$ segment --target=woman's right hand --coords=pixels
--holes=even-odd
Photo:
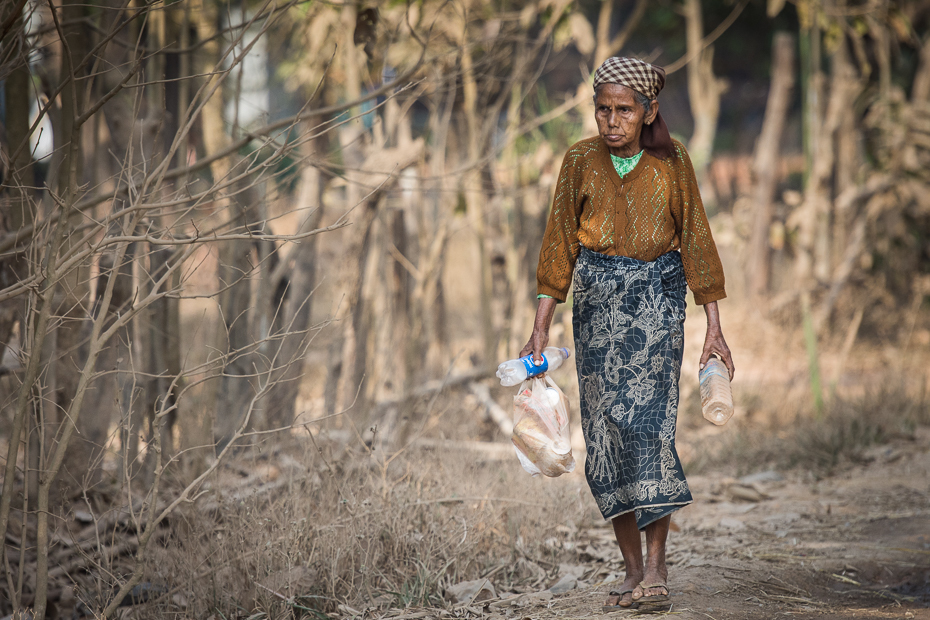
[[[532,335],[527,343],[520,352],[519,357],[523,357],[531,353],[533,354],[533,360],[537,365],[543,362],[543,351],[548,344],[549,340],[549,330],[556,307],[556,300],[550,297],[539,299]]]
[[[527,343],[520,352],[518,357],[523,357],[532,353],[534,362],[538,365],[542,363],[543,359],[542,353],[548,344],[549,338],[548,330],[534,329],[534,330]]]

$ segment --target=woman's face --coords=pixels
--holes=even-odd
[[[652,101],[650,108],[645,109],[637,102],[632,89],[618,84],[603,84],[598,88],[595,104],[595,113],[599,134],[607,145],[611,154],[622,157],[631,157],[641,151],[641,133],[645,122],[653,122],[658,109],[657,101]]]

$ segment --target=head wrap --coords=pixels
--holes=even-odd
[[[610,57],[594,73],[594,85],[595,91],[600,85],[610,83],[625,86],[642,94],[651,100],[655,100],[665,84],[666,74],[664,69],[640,60],[624,57]],[[643,148],[652,155],[661,158],[674,156],[674,148],[669,131],[660,112],[652,123],[643,125],[641,137]]]

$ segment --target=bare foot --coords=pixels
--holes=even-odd
[[[668,576],[667,567],[664,562],[655,566],[647,563],[644,576],[640,583],[649,585],[658,584],[666,584]],[[666,586],[643,588],[637,583],[632,594],[632,601],[636,601],[644,597],[668,595],[670,592]]]

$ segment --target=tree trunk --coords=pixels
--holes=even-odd
[[[85,423],[97,425],[95,433],[105,438],[117,409],[121,418],[122,470],[132,479],[142,468],[137,459],[139,436],[144,429],[146,412],[152,411],[148,401],[152,380],[145,378],[152,370],[146,355],[153,350],[146,313],[140,313],[131,324],[123,327],[119,337],[109,342],[101,353],[100,364],[102,368],[118,370],[115,375],[98,381],[102,386],[92,407],[96,410],[94,416],[81,416]],[[148,85],[119,93],[103,106],[103,115],[110,139],[105,149],[113,156],[105,158],[101,170],[124,195],[112,202],[112,211],[117,212],[129,206],[126,194],[129,187],[139,187],[145,170],[151,169],[164,150],[160,133],[165,120],[163,98],[154,94],[156,86]],[[117,253],[111,252],[101,257],[95,304],[100,303],[109,278],[116,277],[111,304],[102,317],[95,306],[95,320],[112,321],[133,300],[133,264],[137,259],[137,248],[134,243],[127,249],[122,266],[113,264]],[[137,60],[134,51],[121,44],[112,42],[102,50],[104,62],[100,64],[110,69],[101,72],[96,87],[98,96],[118,87]],[[161,17],[155,19],[141,41],[162,47]],[[162,78],[162,71],[154,56],[147,61],[145,73],[132,81],[143,82]],[[112,3],[103,20],[104,29],[115,28],[121,19],[117,4]],[[108,235],[134,234],[127,218],[107,230]],[[129,32],[139,35],[134,25]]]
[[[352,242],[346,263],[350,266],[349,292],[347,298],[347,308],[350,313],[352,338],[345,345],[352,363],[348,366],[342,389],[345,405],[353,404],[353,419],[359,429],[367,427],[368,418],[367,402],[371,394],[372,360],[370,354],[373,307],[370,288],[366,283],[373,256],[376,260],[385,253],[385,247],[374,251],[371,246],[377,243],[383,244],[385,234],[373,235],[376,215],[386,194],[393,186],[402,172],[421,158],[425,146],[422,138],[393,148],[374,149],[356,170],[347,172],[348,187],[378,187],[375,192],[366,197],[358,209],[359,219],[349,230],[357,237]]]
[[[816,145],[811,170],[806,184],[799,240],[798,277],[809,286],[812,277],[821,282],[828,282],[832,273],[831,226],[833,211],[832,179],[834,172],[836,148],[835,137],[850,101],[854,101],[859,92],[860,86],[848,58],[845,45],[839,45],[832,58],[832,73],[828,105],[824,115],[820,117],[815,109],[810,110],[809,132],[812,144]]]
[[[754,199],[756,212],[750,245],[749,290],[756,295],[766,294],[769,290],[770,260],[769,229],[771,225],[773,196],[776,189],[780,144],[794,84],[794,55],[795,37],[788,33],[776,33],[773,43],[772,79],[761,133],[756,145],[753,168],[755,178]]]
[[[428,150],[428,173],[431,180],[423,182],[428,189],[425,194],[426,205],[415,211],[418,233],[418,259],[416,263],[418,275],[411,297],[410,321],[405,350],[405,393],[409,393],[426,379],[424,369],[429,357],[424,354],[432,340],[427,336],[435,324],[433,314],[438,310],[434,305],[435,295],[429,294],[439,285],[436,281],[441,275],[441,262],[448,234],[448,221],[451,216],[447,211],[447,193],[449,189],[445,172],[447,144],[456,95],[455,80],[441,75],[435,75],[447,93],[443,101],[435,103],[430,111],[429,124],[432,141]]]
[[[33,167],[28,135],[30,102],[32,98],[31,77],[28,65],[23,58],[12,70],[7,78],[4,91],[6,112],[6,121],[5,128],[7,157],[12,158],[9,162],[9,168],[4,172],[5,196],[3,200],[3,218],[9,231],[15,231],[32,222],[34,215],[30,188],[34,186]],[[8,330],[1,330],[0,339],[6,341]],[[5,268],[0,277],[7,278]],[[4,286],[8,285],[6,281],[0,281]]]
[[[850,103],[858,98],[865,84],[858,77],[849,57],[845,44],[841,44],[831,58],[831,90],[819,157],[825,159],[832,169],[819,170],[816,165],[810,181],[819,183],[811,188],[820,207],[817,232],[819,239],[816,256],[815,274],[821,282],[831,283],[831,293],[823,302],[815,317],[814,327],[819,331],[829,318],[839,289],[849,276],[851,269],[850,250],[858,259],[864,234],[864,223],[852,220],[850,210],[837,207],[835,197],[852,186],[856,153],[857,132],[855,128],[854,110]]]
[[[215,434],[214,438],[218,448],[224,447],[241,423],[251,400],[255,393],[254,385],[256,372],[254,354],[250,349],[256,342],[249,320],[249,311],[254,307],[250,280],[254,270],[254,261],[252,257],[252,244],[247,240],[224,241],[219,246],[218,280],[222,289],[218,299],[222,317],[223,349],[228,355],[217,390]],[[261,199],[251,174],[234,184],[231,194],[228,198],[228,229],[241,232],[248,230],[249,210]],[[246,164],[244,160],[239,160],[239,165],[232,167],[231,174],[240,174]]]
[[[148,412],[154,417],[161,403],[175,404],[176,395],[171,387],[172,381],[181,374],[180,331],[180,302],[177,298],[163,297],[152,304],[149,338],[151,350],[149,360]],[[157,100],[163,96],[166,112],[160,143],[162,152],[168,153],[176,136],[181,129],[185,114],[190,102],[190,86],[191,62],[190,53],[166,54],[160,59],[166,82],[159,86]],[[175,3],[166,7],[160,22],[161,27],[157,43],[160,48],[170,42],[185,50],[190,44],[190,32],[189,7],[184,3]],[[163,458],[174,458],[176,449],[173,438],[178,412],[173,409],[166,417],[162,428],[161,447]],[[153,249],[149,256],[150,267],[155,280],[164,274],[172,254],[171,248]],[[186,136],[174,156],[173,166],[181,166],[186,162],[188,143]],[[170,194],[187,183],[185,178],[178,181],[166,181],[165,192]],[[181,276],[175,271],[167,285],[169,289],[178,288]],[[154,418],[151,432],[155,432]]]
[[[296,412],[296,404],[303,373],[303,358],[311,336],[307,331],[311,325],[313,304],[312,294],[317,282],[317,237],[313,236],[293,245],[291,253],[283,260],[287,262],[285,277],[274,279],[278,290],[284,291],[283,305],[277,310],[281,317],[276,323],[275,331],[294,333],[284,337],[277,349],[277,365],[282,369],[275,373],[276,384],[270,392],[262,407],[266,412],[266,418],[270,427],[282,427],[293,423]],[[318,228],[321,223],[324,212],[323,196],[324,178],[319,169],[309,165],[301,173],[301,182],[297,203],[300,208],[310,211],[297,232],[301,233]],[[309,158],[317,151],[318,141],[308,141],[303,146],[302,155]],[[308,130],[313,123],[307,123]]]
[[[341,361],[330,365],[328,374],[340,373],[334,376],[328,377],[327,381],[342,386],[342,399],[335,407],[346,406],[354,400],[358,387],[354,381],[356,377],[365,373],[365,369],[356,369],[361,360],[356,360],[358,334],[354,333],[356,309],[350,303],[342,318],[354,317],[349,321],[342,321],[342,334],[337,337],[343,339],[343,349],[339,356]],[[340,20],[342,29],[341,52],[344,75],[344,97],[349,100],[355,100],[361,96],[363,58],[354,42],[354,33],[357,20],[357,7],[351,3],[346,3],[341,11]],[[363,169],[365,157],[363,149],[364,129],[362,122],[357,116],[360,110],[354,107],[349,113],[356,118],[340,127],[339,136],[344,161],[347,168],[354,170]],[[367,190],[358,183],[349,181],[346,187],[346,209],[363,209],[361,204]],[[353,226],[343,231],[350,256],[358,256],[360,239],[365,233],[365,229]],[[345,279],[351,292],[356,290],[359,279],[364,278],[364,273],[356,271],[357,263],[352,260],[343,265]]]
[[[848,189],[858,184],[857,176],[861,162],[860,149],[860,130],[857,126],[856,109],[852,104],[842,107],[835,137],[834,150],[836,154],[835,170],[833,184],[836,198]],[[850,219],[847,210],[834,207],[833,214],[831,249],[832,247],[831,266],[832,280],[836,279],[837,270],[844,261],[854,225]],[[857,80],[856,71],[848,54],[845,49],[833,56],[833,69],[834,75],[845,75],[844,82],[852,102],[858,96],[860,90],[855,87]]]
[[[253,266],[251,255],[252,247],[250,241],[236,240],[219,244],[218,280],[222,288],[219,297],[221,323],[217,337],[217,347],[229,354],[215,392],[214,440],[219,448],[225,446],[239,425],[253,393],[249,377],[254,371],[247,349],[253,342],[249,329],[248,313],[251,306],[251,293],[248,279]],[[216,212],[227,211],[227,227],[245,231],[248,223],[247,211],[260,198],[249,175],[235,183],[215,201]],[[198,39],[205,42],[199,73],[208,74],[213,71],[221,52],[215,35],[218,27],[217,7],[212,3],[198,0],[191,11],[196,17]],[[220,152],[228,145],[229,139],[223,119],[223,89],[221,85],[204,104],[201,114],[205,149],[208,154]],[[226,159],[218,159],[210,165],[213,184],[221,184],[242,173],[246,163],[240,156]],[[216,85],[221,76],[213,74],[206,90]]]
[[[914,79],[911,96],[911,104],[925,106],[930,102],[930,37],[923,44],[920,54],[920,59],[918,69]]]
[[[802,138],[806,163],[805,168],[805,201],[800,207],[799,226],[795,270],[801,289],[810,289],[814,280],[815,247],[817,220],[817,209],[812,199],[814,194],[808,192],[816,183],[812,182],[817,155],[819,154],[821,135],[823,76],[821,68],[821,33],[817,21],[816,11],[808,11],[801,14],[801,40],[800,49],[802,77]]]
[[[31,189],[34,185],[33,166],[28,135],[30,102],[31,102],[30,71],[25,57],[20,57],[8,76],[4,91],[6,115],[4,154],[9,167],[3,171],[5,190],[0,193],[0,225],[4,234],[17,231],[33,222],[36,208],[35,198]],[[0,355],[11,343],[15,326],[19,325],[19,340],[21,349],[26,330],[24,298],[16,298],[0,304]],[[28,275],[29,266],[21,252],[0,259],[0,288],[11,286]],[[10,445],[10,453],[15,454],[17,446]],[[21,20],[16,28],[23,27]]]
[[[172,385],[173,380],[181,374],[180,362],[179,323],[179,304],[177,299],[165,296],[152,303],[149,315],[149,332],[147,340],[150,348],[147,363],[148,373],[147,400],[145,409],[150,420],[149,433],[157,432],[155,417],[158,411],[174,405],[176,398]],[[157,281],[167,273],[169,262],[174,252],[171,247],[164,247],[150,249],[149,257],[151,280]],[[165,418],[165,422],[161,427],[161,448],[163,458],[173,458],[175,451],[173,432],[177,416],[176,410],[172,410]],[[166,285],[168,289],[179,287],[178,273],[174,272]],[[155,470],[153,466],[146,468],[146,475]]]
[[[392,274],[393,324],[401,328],[407,325],[409,318],[409,299],[412,286],[413,278],[408,268],[400,258],[406,258],[409,253],[405,210],[398,208],[390,211],[390,230],[391,242],[399,257],[395,258],[393,266]]]
[[[61,4],[60,21],[70,50],[62,49],[59,79],[66,82],[61,93],[61,105],[58,111],[58,126],[53,128],[61,134],[55,135],[56,153],[62,153],[59,169],[63,172],[55,180],[60,197],[72,193],[77,201],[76,188],[83,176],[83,159],[80,144],[71,145],[71,141],[80,139],[81,129],[77,124],[85,93],[83,76],[85,67],[81,64],[88,48],[86,29],[79,21],[84,18],[84,5],[68,0]],[[90,273],[89,264],[85,263],[63,275],[62,290],[67,292],[59,297],[57,316],[61,317],[57,330],[57,351],[51,363],[56,364],[56,392],[54,397],[60,411],[69,411],[79,380],[79,369],[83,366],[87,351],[85,339],[91,327],[88,314]],[[57,495],[66,496],[77,492],[84,480],[95,481],[100,463],[92,463],[100,454],[113,409],[111,403],[90,401],[88,407],[89,415],[80,416],[75,440],[69,448],[64,469],[67,475],[60,478],[55,487]],[[70,230],[64,239],[61,250],[68,248],[72,244]],[[87,472],[86,476],[76,476],[75,472]],[[66,80],[69,75],[75,79]]]
[[[713,45],[701,50],[704,35],[701,0],[684,0],[684,12],[686,20],[686,34],[688,55],[692,59],[688,64],[688,92],[694,124],[694,131],[688,145],[688,149],[695,171],[696,178],[701,187],[705,204],[712,204],[716,201],[711,185],[704,182],[712,154],[719,115],[721,95],[727,90],[727,81],[715,77],[713,73]]]
[[[345,403],[352,406],[352,416],[360,431],[367,427],[370,383],[368,377],[370,370],[369,350],[372,313],[370,306],[371,301],[366,294],[366,278],[371,251],[373,229],[381,198],[379,193],[365,200],[358,228],[361,237],[353,261],[357,266],[354,287],[349,293],[349,306],[351,310],[351,324],[353,337],[352,362],[352,371],[347,378],[345,389]]]
[[[892,60],[891,39],[887,23],[880,23],[870,15],[866,18],[869,28],[869,33],[875,42],[873,47],[878,66],[879,86],[879,92],[881,97],[886,100],[890,98],[892,86]],[[843,10],[846,4],[845,0],[841,0],[837,2],[837,9]]]
[[[383,351],[382,359],[385,366],[384,381],[389,382],[395,392],[402,392],[404,384],[405,358],[403,343],[407,342],[409,336],[411,297],[415,284],[416,268],[409,257],[412,255],[407,223],[407,205],[386,211],[388,252],[386,257],[388,308],[389,321],[378,321],[379,338]],[[405,176],[404,181],[409,183],[410,179]]]
[[[493,314],[492,302],[493,298],[493,285],[486,225],[485,199],[480,168],[475,167],[482,156],[481,128],[482,124],[479,116],[477,84],[470,49],[464,44],[461,53],[463,88],[463,110],[466,122],[467,146],[469,160],[472,164],[468,172],[463,176],[461,190],[464,194],[469,218],[475,237],[477,247],[478,265],[477,273],[480,294],[479,298],[482,335],[482,347],[478,354],[479,359],[484,363],[496,356],[497,322]]]

